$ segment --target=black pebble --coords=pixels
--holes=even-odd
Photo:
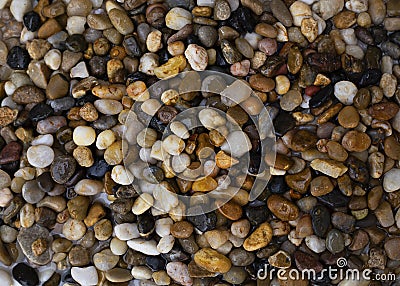
[[[203,232],[214,229],[216,226],[217,218],[215,213],[213,212],[206,213],[202,210],[201,206],[195,206],[189,209],[188,210],[188,215],[187,220],[191,223],[198,229]],[[190,214],[195,214],[197,215],[192,215]]]
[[[318,197],[318,200],[322,203],[331,208],[346,207],[349,201],[349,197],[344,196],[338,189],[334,189],[333,191],[325,195]]]
[[[27,29],[28,30],[34,32],[38,30],[40,28],[41,24],[41,20],[39,14],[33,11],[30,11],[23,16],[23,21],[24,25]]]
[[[39,285],[39,280],[38,275],[35,270],[26,264],[24,263],[20,263],[13,267],[12,274],[14,279],[23,286],[35,286]]]
[[[316,108],[324,104],[327,100],[331,98],[334,92],[334,88],[332,84],[327,85],[327,86],[320,90],[310,99],[309,104],[310,108]]]
[[[7,63],[12,69],[21,70],[26,69],[28,66],[31,60],[29,54],[26,49],[23,48],[18,46],[14,46],[9,52],[9,53],[7,57]]]
[[[154,230],[155,226],[155,221],[154,217],[149,213],[147,212],[143,214],[138,216],[137,218],[138,224],[138,230],[141,236],[147,236],[151,234]]]
[[[36,122],[44,119],[51,115],[53,113],[53,109],[48,105],[44,103],[37,103],[29,112],[29,116],[32,121]]]
[[[314,231],[315,234],[320,237],[325,237],[330,225],[330,220],[331,216],[329,211],[326,207],[321,205],[317,205],[312,209],[311,213],[312,223],[312,227]]]
[[[285,181],[285,180],[284,176],[272,176],[268,183],[267,188],[271,193],[276,194],[281,194],[285,193],[288,189],[288,187]]]
[[[267,206],[264,202],[258,201],[254,201],[245,207],[245,214],[246,216],[249,220],[252,225],[258,225],[266,221],[269,213],[268,210]]]
[[[49,192],[53,189],[54,185],[54,181],[52,180],[50,172],[45,172],[43,173],[37,177],[37,182],[40,189],[45,192]]]
[[[379,69],[367,69],[362,75],[359,81],[358,86],[361,87],[366,87],[368,86],[377,84],[380,80],[382,73]]]
[[[147,257],[146,258],[146,265],[153,271],[159,271],[165,269],[165,261],[163,258],[154,256],[149,256]]]
[[[87,43],[83,35],[79,34],[74,34],[70,36],[69,36],[66,41],[65,44],[67,49],[72,52],[82,52],[86,50],[87,48]]]
[[[282,136],[288,131],[294,128],[296,124],[295,120],[291,114],[285,111],[281,111],[277,116],[273,122],[274,127],[276,135],[281,136]]]
[[[99,159],[101,160],[97,160],[91,167],[87,169],[87,175],[90,177],[99,179],[104,177],[105,173],[110,170],[110,166],[108,165],[104,159]]]

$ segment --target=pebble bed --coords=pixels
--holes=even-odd
[[[400,285],[400,88],[400,0],[172,0],[0,0],[0,284],[29,286],[154,285],[272,285],[276,286],[335,285],[343,286],[362,285]],[[267,265],[272,269],[313,269],[318,273],[337,262],[342,256],[350,269],[370,269],[374,273],[394,273],[394,281],[362,281],[331,279],[326,275],[315,280],[256,277]],[[232,185],[240,190],[226,202],[214,201],[215,211],[202,212],[201,194],[217,191],[223,195]],[[260,111],[265,108],[275,129],[272,149],[264,156],[259,149],[269,137],[258,130],[251,119],[256,118],[261,125],[267,122]],[[185,121],[171,121],[182,112],[197,106],[207,107],[196,117],[202,126],[191,130]],[[203,78],[198,74],[205,69],[233,76],[243,85],[254,90],[251,94],[235,83],[226,83],[218,76]],[[271,175],[267,185],[256,198],[249,197],[257,177]],[[249,168],[229,173],[245,153],[251,154]],[[221,93],[187,92],[189,86],[220,88]],[[171,79],[152,95],[146,89],[163,79]],[[126,124],[131,110],[136,108],[137,124]],[[179,202],[177,195],[190,197],[189,206]],[[230,116],[219,116],[211,107]],[[125,155],[134,163],[124,165]],[[127,143],[130,147],[128,156],[124,152]],[[176,75],[190,71],[183,78]]]

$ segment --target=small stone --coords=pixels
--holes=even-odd
[[[0,270],[0,281],[1,281],[7,285],[12,285],[12,280],[11,276],[8,272],[4,270]]]
[[[127,242],[128,246],[134,250],[135,250],[147,255],[154,256],[159,255],[160,253],[157,249],[157,245],[155,241],[153,240],[147,241],[143,239],[132,239]]]
[[[195,44],[190,44],[185,51],[185,55],[187,59],[193,70],[200,71],[202,71],[206,69],[208,62],[208,55],[206,50],[202,47]]]
[[[289,91],[285,93],[282,97],[280,101],[280,105],[283,110],[288,111],[292,111],[302,103],[303,99],[300,92],[296,90],[289,90]]]
[[[39,187],[37,181],[33,180],[32,181],[28,181],[23,185],[22,190],[22,195],[26,202],[27,201],[29,203],[34,204],[39,202],[45,195],[45,194]]]
[[[262,52],[266,54],[268,56],[270,56],[276,53],[277,49],[278,48],[276,39],[266,38],[265,38],[258,42],[258,49]]]
[[[394,192],[400,189],[400,180],[398,179],[400,175],[400,169],[394,168],[385,173],[383,181],[383,187],[386,192]]]
[[[314,42],[318,35],[318,25],[317,21],[312,18],[304,18],[301,23],[301,31],[302,33],[307,39],[310,43]]]
[[[28,162],[33,166],[39,168],[44,168],[48,166],[53,162],[54,158],[54,152],[49,146],[41,145],[35,145],[37,146],[32,146],[28,148],[27,155]]]
[[[102,182],[94,180],[88,179],[82,179],[75,185],[74,190],[78,195],[86,196],[90,196],[98,194],[102,192],[104,188]]]
[[[334,94],[337,99],[341,102],[346,105],[350,105],[353,104],[353,100],[358,90],[356,86],[351,82],[347,81],[341,81],[337,83],[336,83],[334,87]]]
[[[322,173],[334,178],[337,178],[342,175],[349,169],[341,163],[338,162],[333,160],[325,159],[314,159],[311,163],[310,165],[313,169],[321,172]]]
[[[297,206],[290,201],[283,197],[278,195],[273,194],[269,197],[267,201],[268,207],[273,214],[280,219],[284,221],[291,221],[296,219],[299,215],[299,210]]]
[[[121,283],[126,282],[132,280],[133,277],[131,273],[128,269],[118,268],[114,268],[108,271],[107,271],[105,275],[107,280],[111,282],[117,283]]]
[[[51,238],[48,230],[45,228],[36,224],[29,228],[25,228],[21,229],[17,237],[18,242],[25,256],[32,262],[39,265],[45,265],[51,261],[52,255],[49,246],[50,246]]]
[[[264,222],[244,241],[243,246],[245,250],[249,251],[253,251],[257,250],[266,246],[271,242],[272,238],[272,229],[269,223],[265,222]]]
[[[348,151],[353,152],[361,152],[366,150],[370,147],[371,143],[371,140],[369,136],[365,133],[359,131],[353,130],[348,132],[347,132],[342,139],[342,144],[344,148]]]
[[[119,256],[112,253],[110,249],[106,249],[94,254],[93,258],[93,262],[96,268],[101,271],[107,271],[115,267],[117,264],[119,260]]]
[[[237,221],[232,223],[231,228],[231,233],[235,236],[241,238],[246,238],[250,230],[250,224],[248,220],[244,219]]]
[[[74,129],[73,136],[74,143],[79,146],[89,146],[94,143],[96,138],[96,134],[93,128],[88,126],[79,126]]]
[[[300,27],[303,20],[303,19],[308,18],[312,16],[312,12],[309,6],[306,4],[300,1],[295,1],[289,8],[291,14],[293,18],[293,24],[296,26]]]
[[[98,275],[95,267],[94,266],[84,267],[86,268],[72,267],[71,270],[71,275],[73,279],[77,282],[82,285],[86,285],[91,286],[97,285],[98,281]]]
[[[166,14],[165,18],[166,26],[171,29],[176,30],[180,30],[185,26],[192,23],[192,16],[190,12],[182,8],[178,7],[174,7]]]
[[[345,246],[344,242],[344,238],[341,232],[335,229],[332,229],[327,235],[326,242],[326,246],[327,250],[334,254],[338,253],[344,250]]]
[[[39,278],[37,272],[31,267],[24,263],[19,263],[13,267],[12,271],[12,275],[15,280],[23,286],[32,286],[39,285]]]
[[[231,267],[231,262],[228,258],[216,251],[210,248],[203,248],[194,254],[194,260],[197,265],[211,272],[225,273],[229,271]]]
[[[285,26],[288,27],[292,26],[293,22],[293,19],[291,13],[284,2],[281,0],[272,0],[270,6],[272,13],[278,20],[280,22]]]
[[[41,20],[39,14],[33,11],[30,11],[23,16],[23,21],[24,25],[29,31],[34,32],[38,30],[41,24]]]
[[[166,267],[167,274],[175,281],[179,283],[180,285],[189,286],[193,284],[192,278],[190,277],[188,269],[188,266],[182,262],[169,262]]]
[[[384,247],[385,251],[388,257],[389,258],[393,260],[400,260],[400,253],[398,247],[400,241],[398,237],[394,237],[389,239],[385,242]]]

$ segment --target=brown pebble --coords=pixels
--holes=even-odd
[[[371,138],[365,133],[356,130],[352,130],[352,131],[347,132],[344,136],[342,140],[342,145],[347,151],[352,152],[361,152],[366,150],[370,147],[371,143]]]
[[[188,238],[192,234],[194,229],[192,224],[186,221],[181,221],[174,223],[171,227],[171,234],[176,238]]]
[[[389,120],[393,118],[398,112],[399,111],[399,107],[396,103],[390,102],[384,102],[380,103],[377,103],[370,107],[368,111],[371,116],[376,119],[381,120]]]
[[[297,206],[293,203],[287,199],[281,196],[274,194],[268,198],[267,203],[268,207],[270,210],[275,216],[283,221],[291,221],[297,219],[299,215],[299,210]]]
[[[339,124],[345,128],[349,128],[349,129],[357,127],[358,124],[360,120],[360,117],[356,109],[352,106],[346,106],[339,112],[338,116],[338,120]]]
[[[225,203],[222,201],[216,201],[216,205],[223,216],[224,216],[229,219],[234,221],[238,220],[242,217],[243,211],[240,205],[232,201],[229,201]]]
[[[45,100],[45,96],[42,90],[37,87],[32,85],[27,85],[29,86],[22,86],[16,89],[12,96],[13,101],[18,104],[22,104],[37,103],[41,102]]]
[[[243,248],[248,251],[253,251],[257,250],[266,246],[271,242],[273,233],[272,229],[269,223],[267,222],[263,222],[265,223],[260,224],[249,237],[245,240],[243,244]]]

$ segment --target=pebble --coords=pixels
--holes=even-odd
[[[135,250],[147,255],[154,256],[159,255],[160,253],[157,249],[157,245],[155,241],[154,240],[146,241],[147,240],[137,238],[137,239],[128,240],[127,245],[128,243],[128,246],[134,250]]]
[[[25,256],[33,263],[40,265],[45,265],[51,261],[52,255],[50,248],[51,238],[49,232],[46,228],[36,224],[29,228],[25,228],[21,229],[17,236],[17,240]],[[40,250],[37,248],[42,248]]]
[[[107,271],[115,267],[117,264],[119,260],[119,256],[112,253],[110,249],[106,249],[102,251],[95,254],[94,253],[93,260],[94,265],[98,270],[103,271]]]
[[[292,26],[293,22],[292,14],[291,13],[284,2],[281,0],[272,0],[270,4],[270,8],[272,12],[272,13],[278,20],[280,22],[286,27],[288,27]]]
[[[28,181],[23,185],[22,190],[22,195],[26,202],[27,201],[29,203],[34,204],[39,202],[45,195],[45,194],[39,187],[37,181],[31,180],[33,181]]]
[[[400,252],[399,254],[398,247],[399,239],[398,237],[394,237],[392,238],[387,240],[384,245],[384,248],[387,254],[388,258],[389,258],[393,260],[400,260]]]
[[[326,241],[326,246],[327,250],[331,252],[333,254],[339,253],[339,252],[343,251],[345,246],[343,234],[339,231],[335,229],[333,229],[327,234]]]
[[[115,268],[106,272],[105,276],[108,281],[116,283],[121,283],[129,281],[133,279],[131,272],[127,269],[119,268]]]
[[[210,248],[203,248],[194,254],[194,260],[197,265],[211,272],[225,273],[229,271],[231,267],[231,262],[228,258],[216,251]]]
[[[389,193],[394,192],[400,189],[400,183],[398,179],[398,177],[400,174],[400,169],[394,168],[385,173],[383,180],[383,187],[385,191]]]
[[[166,26],[171,29],[176,30],[180,30],[185,26],[192,23],[192,16],[190,12],[182,8],[178,7],[174,7],[166,14],[165,19]]]
[[[82,268],[76,267],[72,267],[71,270],[71,275],[73,279],[77,282],[82,285],[87,285],[89,286],[93,285],[97,285],[99,278],[95,267],[94,266],[91,266]]]
[[[54,158],[54,151],[49,146],[43,145],[35,145],[37,146],[32,146],[28,148],[27,153],[27,158],[29,163],[34,167],[40,168],[44,168],[48,166],[53,162]]]
[[[76,168],[76,161],[71,157],[67,155],[56,156],[50,168],[50,170],[52,179],[57,183],[62,184],[66,183],[71,177],[74,173]]]
[[[198,71],[202,71],[206,69],[208,62],[208,55],[206,50],[202,47],[195,44],[189,44],[184,53],[189,63],[193,70]]]
[[[350,105],[353,104],[353,100],[358,90],[356,86],[351,82],[347,81],[341,81],[337,83],[336,83],[334,87],[334,94],[337,99],[341,102],[346,105]]]
[[[257,250],[266,246],[271,242],[272,238],[272,229],[269,223],[268,222],[264,222],[256,229],[251,233],[249,237],[245,240],[243,244],[243,248],[248,251],[253,251]]]
[[[280,101],[280,105],[283,110],[288,111],[292,111],[302,103],[303,99],[300,92],[295,90],[290,90],[283,94],[283,95]]]
[[[95,131],[92,127],[86,126],[79,126],[74,129],[73,134],[73,140],[76,145],[81,146],[89,146],[94,143],[96,139],[96,135]]]
[[[189,274],[188,267],[187,265],[182,262],[169,262],[166,266],[166,270],[168,275],[175,281],[181,285],[188,286],[192,285],[193,281]]]
[[[323,159],[315,159],[310,164],[311,168],[329,176],[334,178],[338,178],[338,177],[343,175],[348,169],[346,166],[341,163],[337,162],[333,160]]]
[[[34,286],[39,285],[39,278],[37,272],[33,268],[28,265],[24,263],[19,263],[13,267],[12,271],[12,275],[15,280],[23,286]]]
[[[6,271],[1,269],[0,272],[0,281],[1,281],[7,285],[12,285],[12,279],[10,274]]]
[[[371,140],[369,136],[365,133],[359,131],[353,130],[348,132],[343,136],[342,141],[342,145],[347,151],[354,152],[361,152],[366,150],[370,147],[371,143]]]
[[[62,232],[67,239],[72,240],[77,240],[83,237],[86,232],[86,228],[85,224],[81,221],[80,221],[73,219],[68,219],[63,226]]]
[[[136,223],[122,223],[124,224],[119,224],[114,227],[114,231],[117,238],[123,241],[127,241],[135,238],[139,238],[140,236],[137,225]]]
[[[103,186],[102,182],[94,180],[88,179],[82,179],[75,185],[74,190],[78,195],[86,196],[90,196],[98,194],[103,191]]]
[[[301,26],[302,21],[303,19],[308,18],[312,16],[312,12],[310,7],[306,4],[301,1],[295,1],[289,8],[293,20],[293,24],[296,26]]]

